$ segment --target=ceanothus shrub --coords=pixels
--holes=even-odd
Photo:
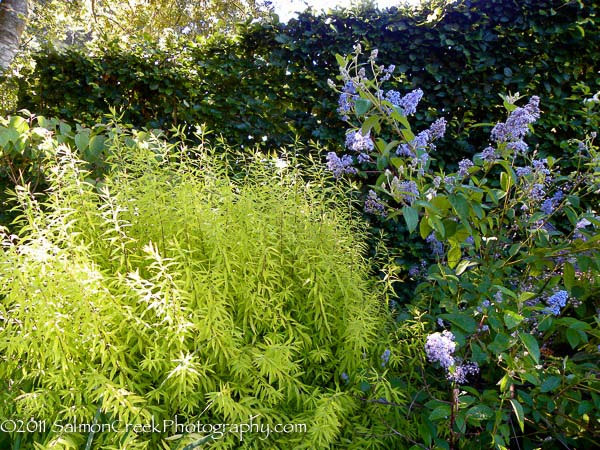
[[[550,448],[560,445],[591,449],[597,440],[600,419],[599,344],[600,304],[598,300],[600,258],[598,230],[599,156],[594,129],[584,138],[565,143],[576,169],[566,172],[561,160],[540,154],[525,141],[542,112],[544,99],[532,95],[524,105],[519,94],[503,96],[507,119],[495,124],[480,124],[491,127],[490,144],[471,158],[460,160],[454,173],[432,168],[436,141],[444,135],[446,120],[440,117],[420,133],[412,130],[409,121],[424,93],[419,89],[404,93],[384,89],[395,68],[378,65],[376,49],[361,63],[362,49],[358,44],[354,55],[339,57],[341,89],[331,79],[328,84],[340,93],[338,111],[350,126],[345,139],[346,154],[328,153],[327,166],[335,177],[355,177],[362,181],[364,212],[385,222],[403,222],[411,238],[425,249],[420,263],[401,275],[418,283],[410,304],[396,306],[401,327],[408,316],[428,321],[429,334],[422,344],[423,372],[413,373],[414,403],[405,415],[421,414],[418,436],[406,440],[418,448]]]

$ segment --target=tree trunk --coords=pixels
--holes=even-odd
[[[20,38],[25,27],[28,15],[28,0],[0,0],[0,72],[7,69],[18,51]]]

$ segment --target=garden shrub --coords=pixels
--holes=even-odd
[[[414,316],[427,322],[428,337],[421,344],[427,360],[423,372],[416,375],[424,387],[412,397],[421,420],[418,436],[404,441],[416,443],[413,448],[555,448],[559,446],[594,449],[600,435],[599,357],[600,351],[600,240],[597,196],[600,192],[600,156],[595,128],[565,143],[572,160],[568,165],[529,146],[526,141],[540,117],[546,99],[533,96],[522,106],[520,96],[504,96],[507,119],[492,125],[490,143],[469,159],[460,160],[457,172],[434,170],[430,160],[438,157],[436,143],[445,134],[446,118],[439,118],[426,129],[416,132],[409,122],[425,93],[420,88],[407,92],[385,89],[394,67],[379,65],[377,49],[365,58],[359,44],[353,56],[339,57],[340,83],[328,82],[340,94],[338,111],[350,125],[345,138],[346,154],[327,153],[327,166],[335,177],[356,177],[360,179],[365,212],[384,221],[403,223],[412,238],[425,244],[419,261],[401,276],[419,282],[406,304],[396,304],[399,323]],[[589,124],[598,123],[598,94],[581,100]]]
[[[404,403],[409,400],[379,376],[387,367],[386,346],[390,324],[380,287],[370,278],[361,233],[365,230],[335,186],[326,183],[322,171],[289,157],[278,159],[257,155],[230,164],[243,164],[246,170],[232,174],[228,158],[215,156],[209,151],[170,145],[152,133],[112,129],[106,140],[108,175],[99,183],[89,183],[89,166],[76,158],[68,145],[55,142],[46,170],[49,192],[42,204],[26,187],[18,186],[14,194],[19,206],[18,235],[3,232],[0,259],[0,383],[0,419],[14,428],[0,437],[3,447],[34,448],[193,448],[205,444],[213,448],[385,448],[385,438],[372,438],[373,421],[390,409],[371,399],[385,396],[387,402]],[[164,419],[187,424],[306,424],[306,432],[240,434],[235,428],[191,431],[162,426]],[[423,331],[418,320],[406,327],[406,356],[394,356],[388,363],[394,367],[421,356],[410,340]],[[113,425],[111,430],[81,428],[82,424]],[[131,428],[155,423],[160,432]],[[19,434],[19,419],[33,432]]]

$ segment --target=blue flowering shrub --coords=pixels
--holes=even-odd
[[[425,328],[418,368],[394,366],[383,376],[403,380],[402,388],[412,401],[400,413],[419,425],[410,431],[388,428],[409,448],[593,448],[600,438],[600,331],[600,250],[598,195],[600,188],[600,161],[595,130],[564,145],[569,165],[529,147],[526,140],[542,112],[543,100],[535,95],[524,101],[518,94],[503,96],[506,119],[495,124],[481,124],[491,128],[489,145],[471,158],[459,161],[455,172],[433,169],[436,141],[445,134],[446,118],[438,117],[427,130],[412,130],[409,121],[424,93],[419,89],[404,93],[384,88],[395,68],[377,65],[377,50],[363,60],[361,47],[357,44],[355,54],[337,58],[341,68],[340,83],[329,81],[329,85],[340,93],[338,113],[349,123],[344,154],[328,153],[327,164],[334,176],[361,179],[365,213],[382,221],[403,223],[414,242],[423,248],[422,262],[399,276],[418,283],[411,301],[394,305],[399,331],[408,322],[419,320]],[[591,123],[597,123],[597,95],[584,101]],[[391,347],[384,361],[402,352],[400,339],[397,348]]]

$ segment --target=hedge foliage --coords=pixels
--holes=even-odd
[[[112,105],[123,110],[123,121],[139,127],[160,127],[167,130],[173,125],[204,123],[235,145],[261,144],[273,148],[292,141],[293,137],[343,143],[344,126],[335,113],[337,98],[325,82],[337,74],[336,54],[348,53],[359,40],[368,48],[379,48],[382,64],[397,63],[395,82],[400,90],[420,88],[426,93],[425,107],[416,118],[417,129],[442,115],[449,120],[448,135],[439,148],[440,160],[457,161],[461,155],[479,152],[487,143],[487,130],[470,126],[477,123],[496,123],[497,93],[540,95],[544,117],[536,126],[547,139],[540,148],[544,153],[559,154],[561,143],[583,125],[578,97],[600,89],[597,64],[600,48],[597,1],[536,0],[460,0],[440,8],[413,12],[397,9],[343,10],[319,17],[306,12],[287,24],[258,22],[239,24],[237,36],[218,36],[199,42],[169,39],[156,43],[106,43],[91,49],[46,50],[35,55],[35,69],[19,78],[18,106],[41,114],[92,123],[102,119]]]

